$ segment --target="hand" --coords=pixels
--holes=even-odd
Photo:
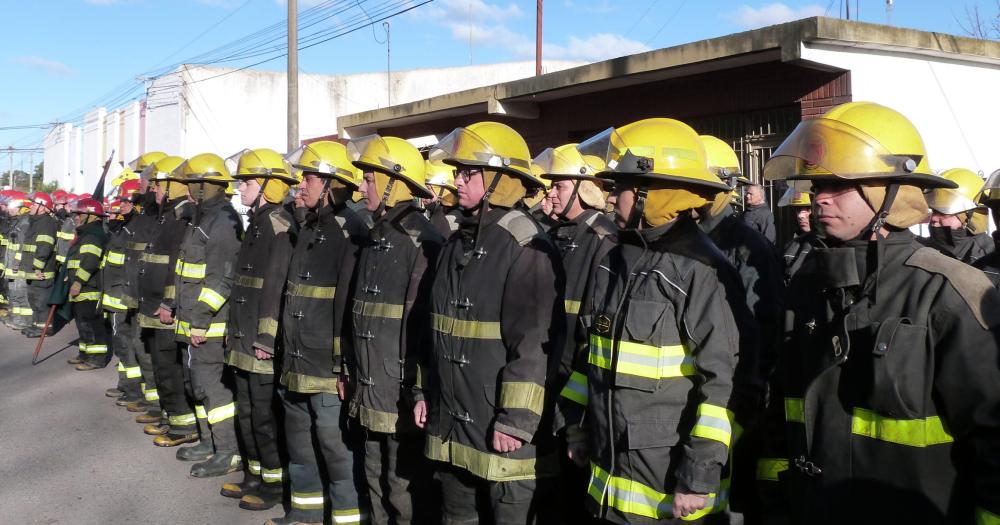
[[[570,443],[567,443],[567,456],[575,465],[582,468],[587,466],[589,459],[589,452],[586,440],[584,440]]]
[[[423,429],[425,427],[427,419],[427,405],[425,400],[420,400],[415,403],[413,410],[414,420],[415,425],[419,428]]]
[[[168,325],[172,325],[174,322],[173,315],[171,311],[161,307],[157,310],[156,314],[162,324]]]
[[[69,295],[72,297],[75,297],[79,295],[82,287],[82,285],[77,281],[72,284],[69,291]]]
[[[257,359],[262,360],[271,360],[273,357],[273,355],[264,350],[257,347],[254,347],[255,354]]]
[[[192,334],[190,337],[191,345],[194,347],[198,347],[208,339],[203,335],[196,335]]]
[[[673,513],[675,518],[679,518],[684,517],[704,508],[707,503],[707,495],[697,494],[689,494],[678,491],[675,491],[673,502]]]
[[[493,448],[498,452],[504,453],[513,452],[517,450],[523,446],[523,442],[519,439],[496,430],[493,430]]]
[[[36,270],[35,273],[35,278],[38,280],[44,280],[44,275],[42,271],[38,270]]]
[[[349,374],[340,374],[338,378],[337,387],[339,397],[341,401],[344,401],[352,395],[353,391],[353,385],[351,377]]]

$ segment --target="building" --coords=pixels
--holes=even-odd
[[[267,147],[283,152],[286,148],[287,85],[285,73],[185,65],[171,73],[150,81],[142,99],[117,108],[97,108],[87,113],[80,125],[59,124],[45,137],[45,173],[48,181],[57,180],[59,187],[76,192],[92,192],[107,159],[114,152],[113,177],[121,169],[121,165],[146,151],[158,150],[185,157],[207,151],[227,156],[243,148]],[[336,123],[339,116],[437,96],[447,92],[467,89],[534,75],[534,62],[516,62],[488,65],[332,76],[328,75],[300,74],[300,137],[328,136],[336,133]],[[555,71],[576,66],[582,62],[545,61],[545,71]]]
[[[818,17],[584,65],[574,68],[341,116],[337,121],[340,136],[353,137],[376,132],[429,142],[428,136],[441,137],[455,127],[486,119],[507,123],[522,133],[534,154],[546,147],[580,141],[605,128],[649,117],[673,117],[691,124],[699,133],[716,135],[732,144],[741,157],[743,172],[759,183],[763,166],[772,152],[801,120],[821,115],[829,107],[852,100],[874,101],[897,109],[914,121],[925,140],[931,167],[938,171],[960,166],[987,174],[1000,167],[1000,148],[996,147],[996,123],[1000,121],[1000,42],[977,40],[950,35]],[[768,186],[773,204],[783,189]]]

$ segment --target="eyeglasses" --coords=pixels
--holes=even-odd
[[[469,182],[473,176],[478,175],[482,175],[483,171],[477,168],[462,168],[455,170],[455,179],[460,179],[464,182]]]

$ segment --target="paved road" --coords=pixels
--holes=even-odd
[[[114,366],[91,372],[78,372],[64,361],[76,354],[76,332],[72,325],[47,340],[40,359],[52,356],[36,366],[31,366],[31,355],[36,340],[29,340],[0,324],[0,512],[0,523],[8,524],[259,524],[283,512],[279,509],[259,513],[238,509],[235,501],[217,495],[223,479],[240,480],[241,474],[232,474],[229,478],[197,479],[188,476],[190,464],[174,460],[174,449],[156,448],[134,420],[134,416],[103,395],[117,381]]]

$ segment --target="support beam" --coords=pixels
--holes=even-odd
[[[488,114],[493,115],[500,115],[514,118],[527,119],[537,119],[540,115],[540,109],[537,103],[529,102],[507,102],[491,97],[488,104]]]

